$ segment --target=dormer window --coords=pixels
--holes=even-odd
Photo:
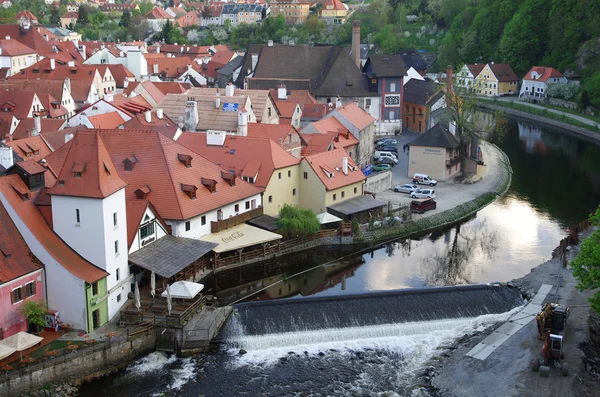
[[[178,154],[177,157],[180,162],[186,166],[186,168],[190,168],[192,166],[191,162],[192,160],[192,156],[183,154]]]
[[[196,199],[196,195],[197,187],[193,185],[183,184],[181,184],[181,190],[185,192],[191,199]]]
[[[221,177],[231,186],[235,186],[235,181],[236,177],[234,173],[226,172],[222,171],[221,173]]]
[[[132,171],[134,167],[134,166],[139,160],[134,156],[127,157],[122,163],[124,164],[124,170],[127,171]]]
[[[208,189],[210,193],[215,193],[216,191],[216,187],[217,183],[218,182],[213,179],[203,178],[201,178],[201,181],[202,185]]]
[[[105,162],[103,163],[106,174],[109,176],[111,175],[112,167],[113,166],[109,163]]]
[[[73,168],[74,176],[75,177],[81,178],[85,168],[85,163],[81,164],[82,163],[76,163]]]
[[[138,189],[134,192],[135,194],[137,199],[146,199],[149,194],[151,191],[150,187],[147,185],[143,187]]]
[[[29,199],[29,191],[26,189],[24,189],[19,186],[10,185],[17,194],[18,194],[22,201],[28,201]]]

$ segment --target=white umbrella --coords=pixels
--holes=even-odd
[[[15,351],[21,352],[21,360],[22,358],[22,351],[34,346],[44,339],[35,335],[24,332],[20,332],[0,341],[0,346],[4,346],[6,347],[15,349]]]
[[[203,284],[196,283],[185,281],[177,281],[170,286],[170,293],[172,298],[187,299],[191,299],[195,298],[198,293],[203,290],[204,286]],[[166,296],[166,292],[163,292],[162,296],[164,297]]]
[[[317,218],[320,224],[324,224],[342,221],[342,219],[336,216],[326,212],[317,215]]]
[[[166,289],[167,303],[167,308],[170,316],[171,313],[172,307],[172,298],[170,292],[170,287],[168,284]]]
[[[16,352],[16,349],[11,347],[5,346],[0,344],[0,360],[4,358],[9,356],[15,352]]]
[[[139,311],[141,307],[140,291],[139,290],[138,282],[136,282],[135,285],[135,292],[134,290],[135,298],[135,305],[138,310]]]
[[[153,271],[151,274],[151,294],[153,297],[153,298],[155,297],[156,289],[156,279],[155,274]]]

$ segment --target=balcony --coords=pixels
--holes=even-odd
[[[211,233],[218,233],[229,228],[236,226],[240,224],[244,223],[249,220],[263,215],[263,206],[250,210],[235,216],[225,219],[211,222]]]
[[[455,157],[446,160],[446,167],[449,168],[459,163],[460,162],[460,158],[459,156],[455,156]]]

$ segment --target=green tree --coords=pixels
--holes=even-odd
[[[164,25],[163,25],[160,36],[166,42],[164,43],[168,43],[169,36],[173,30],[174,28],[172,22],[168,19]],[[173,44],[171,43],[170,43],[168,44]]]
[[[600,72],[597,72],[585,80],[584,87],[587,92],[589,96],[590,101],[589,101],[592,106],[600,110]]]
[[[588,91],[584,89],[581,93],[579,97],[578,104],[580,110],[585,111],[590,104],[590,99]]]
[[[88,6],[82,5],[79,7],[78,14],[77,25],[79,25],[84,26],[88,24],[89,20],[89,11]]]
[[[315,16],[310,16],[306,21],[304,24],[304,27],[309,34],[315,36],[320,36],[323,31],[325,27],[325,22],[317,17]]]
[[[279,213],[278,225],[281,231],[285,233],[315,234],[320,230],[321,226],[314,212],[310,209],[302,209],[298,207],[287,204],[284,204]]]
[[[50,24],[54,26],[58,26],[60,23],[61,16],[60,15],[60,11],[58,7],[52,7],[50,13]]]
[[[129,9],[125,9],[121,15],[119,25],[123,27],[128,27],[131,23],[131,13]]]
[[[577,286],[579,290],[588,290],[600,288],[600,229],[596,229],[589,237],[582,241],[579,252],[575,258],[570,262],[573,269],[573,274],[578,282]],[[600,292],[596,292],[594,296],[590,298],[591,306],[596,313],[600,313]],[[596,210],[594,214],[590,215],[590,220],[595,227],[600,226],[600,210]]]
[[[19,309],[19,310],[24,317],[26,317],[28,323],[35,326],[40,327],[44,327],[45,323],[45,317],[47,309],[46,304],[41,300],[29,300],[24,303]]]
[[[139,3],[140,11],[141,15],[144,16],[154,8],[154,4],[150,1],[149,0],[145,0]]]

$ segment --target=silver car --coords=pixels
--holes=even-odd
[[[419,190],[419,188],[417,185],[413,184],[403,184],[405,185],[400,185],[393,188],[394,192],[409,193],[409,194],[417,190]]]
[[[432,189],[418,189],[410,193],[412,199],[413,198],[424,198],[422,199],[429,198],[435,198],[435,191]]]

